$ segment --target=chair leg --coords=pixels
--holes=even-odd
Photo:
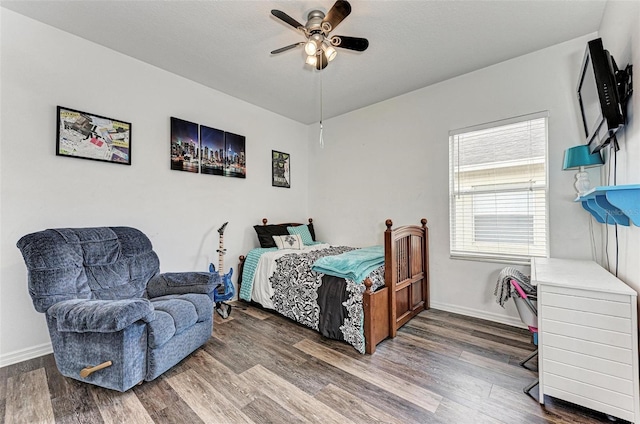
[[[523,389],[523,392],[528,395],[532,388],[539,384],[539,380],[536,380],[530,384]]]
[[[522,366],[524,367],[526,362],[527,362],[533,358],[538,354],[538,350],[536,349],[535,351],[531,353],[528,357],[523,360],[519,362],[520,366]]]

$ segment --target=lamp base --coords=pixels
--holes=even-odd
[[[578,196],[582,196],[591,189],[591,185],[588,173],[583,171],[576,173],[576,181],[574,184]]]

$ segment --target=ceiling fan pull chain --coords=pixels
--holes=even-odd
[[[322,77],[322,73],[323,72],[319,71],[320,75],[320,128],[319,143],[322,149],[323,147],[324,149],[323,130],[323,108]]]

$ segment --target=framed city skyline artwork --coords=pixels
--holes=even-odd
[[[215,175],[224,175],[225,163],[225,132],[221,130],[200,125],[200,130],[201,154],[202,158],[201,163],[201,173]]]
[[[226,176],[240,178],[246,178],[246,140],[244,136],[235,134],[218,129],[180,119],[175,117],[171,117],[171,169],[175,170],[212,175]]]
[[[225,140],[225,162],[224,175],[226,176],[240,178],[246,178],[246,159],[245,154],[246,140],[244,136],[235,134],[228,132],[224,132]]]
[[[199,173],[199,166],[200,146],[198,130],[198,124],[183,120],[175,117],[171,117],[171,169],[175,170],[195,173]]]

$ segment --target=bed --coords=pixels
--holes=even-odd
[[[395,337],[398,329],[421,311],[429,308],[428,232],[427,220],[423,218],[420,225],[410,225],[394,228],[391,219],[385,221],[384,246],[380,248],[382,263],[367,274],[361,282],[351,278],[343,278],[312,270],[313,264],[330,256],[359,254],[365,250],[316,242],[312,218],[308,224],[292,223],[269,225],[266,217],[260,226],[254,226],[261,244],[267,246],[272,233],[289,230],[309,235],[314,240],[298,250],[284,248],[263,247],[254,249],[245,256],[240,256],[238,286],[239,299],[273,310],[295,321],[319,331],[324,336],[349,343],[360,353],[374,354],[377,344],[389,337]]]

